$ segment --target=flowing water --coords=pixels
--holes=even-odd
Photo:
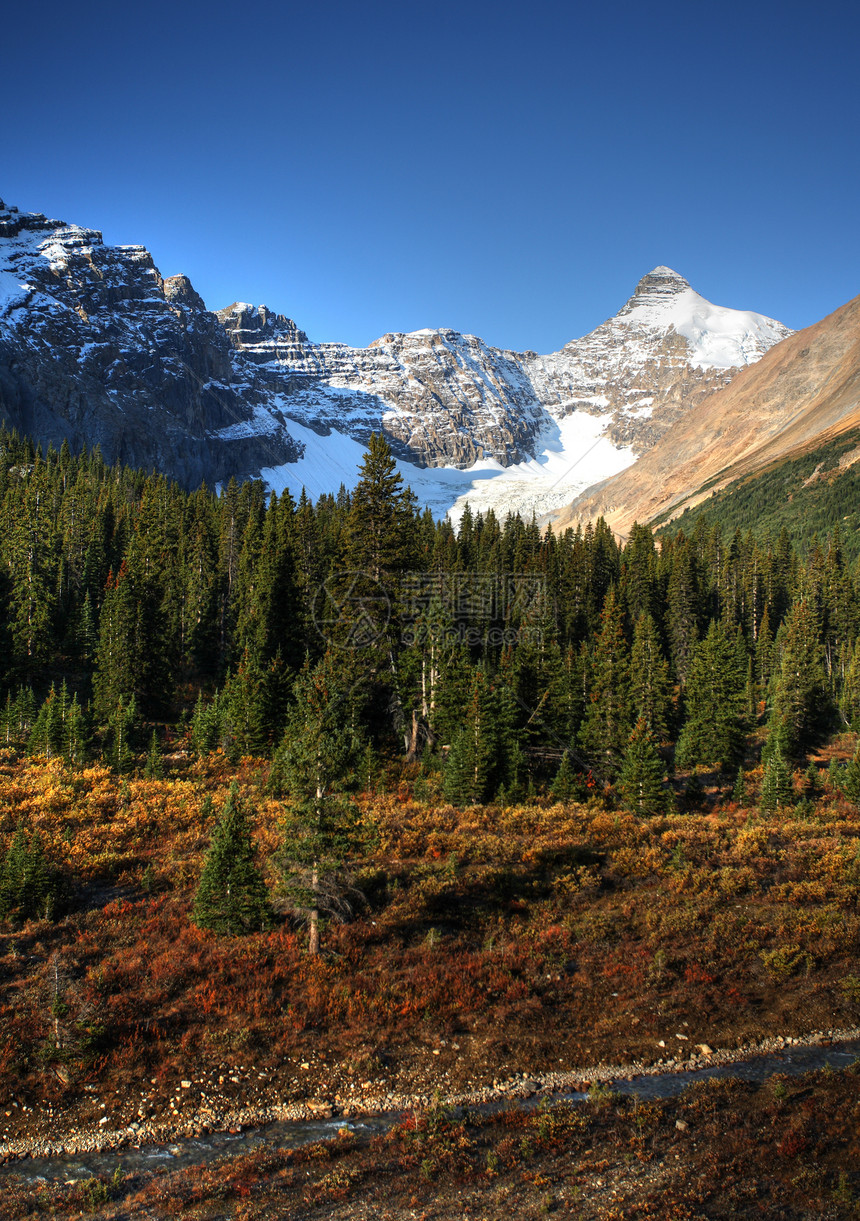
[[[83,1154],[29,1159],[0,1166],[0,1176],[16,1175],[31,1183],[80,1180],[113,1175],[118,1165],[124,1173],[152,1170],[162,1167],[191,1167],[232,1155],[247,1153],[266,1147],[291,1148],[333,1137],[344,1126],[358,1137],[386,1131],[398,1118],[390,1114],[349,1121],[341,1119],[281,1121],[236,1134],[216,1133],[161,1145],[150,1145]],[[777,1074],[798,1075],[813,1069],[843,1068],[860,1061],[860,1039],[828,1047],[804,1046],[786,1048],[780,1053],[756,1056],[742,1061],[684,1071],[663,1073],[607,1083],[616,1093],[647,1099],[662,1099],[676,1096],[693,1083],[713,1078],[734,1078],[760,1083]],[[487,1114],[511,1105],[536,1106],[540,1100],[535,1098],[526,1102],[502,1101],[471,1109]],[[554,1100],[583,1101],[588,1096],[582,1092],[553,1094]]]

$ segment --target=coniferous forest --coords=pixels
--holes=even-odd
[[[557,783],[573,792],[618,784],[633,743],[636,757],[656,755],[671,769],[735,771],[762,744],[798,762],[828,733],[851,727],[860,713],[860,573],[845,558],[838,529],[799,554],[785,529],[776,538],[722,533],[718,524],[654,541],[649,528],[634,526],[628,539],[618,542],[602,521],[558,538],[515,516],[501,522],[464,513],[459,531],[421,511],[401,482],[385,442],[373,437],[356,491],[318,501],[266,494],[261,482],[188,493],[161,477],[106,467],[98,456],[40,451],[6,433],[0,437],[0,560],[2,567],[4,696],[0,741],[31,756],[62,756],[72,764],[101,758],[119,773],[158,766],[164,750],[274,758],[275,766],[314,715],[310,692],[324,674],[327,700],[347,737],[338,773],[420,760],[425,774],[441,773],[446,796],[459,805],[552,792]]]
[[[279,1117],[285,1099],[343,1116],[544,1073],[610,1063],[675,1064],[672,1053],[753,1046],[763,1038],[850,1027],[860,1016],[860,750],[860,568],[835,530],[812,540],[721,527],[711,514],[685,533],[637,527],[619,541],[602,520],[558,537],[521,518],[463,515],[457,531],[415,503],[382,437],[371,438],[356,489],[317,500],[268,494],[260,482],[187,492],[161,476],[106,465],[99,454],[40,449],[0,433],[0,684],[0,924],[7,988],[0,1010],[0,1079],[10,1100],[2,1140],[30,1139],[42,1120],[153,1138]],[[385,1155],[417,1197],[436,1184],[524,1174],[535,1149],[553,1156],[603,1139],[560,1113],[512,1139],[490,1127],[479,1137],[441,1110],[398,1130]],[[813,1118],[779,1114],[761,1150],[791,1171],[819,1165],[796,1190],[819,1202],[853,1189],[836,1160],[820,1163]],[[702,1173],[697,1201],[740,1210],[748,1180]],[[630,1114],[640,1157],[657,1157],[673,1119],[654,1108],[643,1125]],[[348,1198],[351,1180],[330,1167],[347,1147],[322,1154],[320,1200]],[[713,1126],[714,1150],[739,1099],[727,1093],[690,1112]],[[261,1190],[267,1167],[248,1162],[245,1181],[225,1181],[221,1198],[235,1201]],[[175,1212],[196,1217],[193,1185],[177,1180],[167,1192]],[[598,1129],[614,1103],[595,1094]],[[664,1207],[687,1207],[681,1185]],[[114,1186],[90,1188],[106,1204]]]

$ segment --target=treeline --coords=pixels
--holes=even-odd
[[[0,719],[0,741],[7,746],[79,760],[100,753],[120,772],[146,761],[156,775],[164,733],[187,738],[197,752],[275,755],[277,775],[281,748],[327,718],[350,740],[328,767],[326,786],[336,789],[347,769],[360,778],[382,758],[422,760],[424,774],[443,771],[446,796],[458,804],[551,789],[560,797],[612,781],[643,813],[659,805],[666,768],[738,768],[758,728],[768,723],[766,760],[798,760],[821,734],[860,717],[860,576],[846,560],[838,529],[799,555],[785,530],[773,539],[704,525],[659,540],[640,525],[620,544],[603,521],[561,535],[544,535],[534,522],[464,514],[458,532],[421,509],[402,484],[385,441],[372,437],[356,490],[317,500],[267,494],[259,481],[188,493],[163,477],[106,465],[100,455],[40,450],[5,431],[0,434],[0,558],[5,702]]]
[[[860,555],[860,519],[857,512],[860,501],[860,468],[852,461],[860,443],[860,431],[853,430],[807,451],[799,457],[782,460],[763,471],[742,477],[686,512],[667,529],[673,533],[680,526],[688,534],[702,521],[709,530],[718,524],[725,533],[752,528],[757,537],[764,539],[785,530],[794,544],[806,552],[818,536],[825,537],[837,528],[842,531],[846,555],[851,561]]]

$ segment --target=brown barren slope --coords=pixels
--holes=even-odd
[[[634,521],[647,522],[662,514],[673,516],[735,479],[826,436],[835,436],[860,424],[860,300],[859,296],[818,323],[780,342],[755,364],[740,371],[728,387],[707,398],[695,412],[682,418],[669,429],[658,446],[628,469],[590,490],[553,518],[553,528],[562,529],[603,515],[616,533],[625,534]]]

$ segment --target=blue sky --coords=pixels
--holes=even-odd
[[[465,3],[411,5],[402,3],[176,3],[60,5],[49,0],[38,6],[12,5],[2,23],[0,194],[7,202],[103,230],[107,242],[146,244],[164,275],[184,271],[212,309],[237,299],[265,303],[293,317],[312,337],[364,344],[388,331],[448,325],[514,349],[554,350],[614,313],[651,266],[671,265],[714,303],[762,311],[796,328],[810,324],[860,292],[860,72],[860,11],[855,3],[659,3]]]

